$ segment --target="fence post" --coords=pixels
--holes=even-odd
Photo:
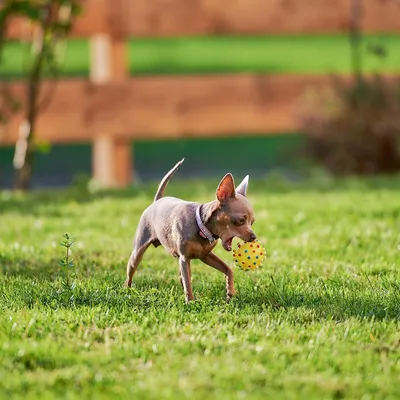
[[[111,14],[109,32],[95,35],[90,38],[90,50],[91,54],[90,67],[90,78],[92,82],[99,85],[110,83],[114,81],[127,79],[129,75],[129,70],[127,50],[127,43],[123,27],[123,4],[127,5],[127,2],[121,1],[110,2],[111,8],[110,10]],[[103,187],[121,187],[128,186],[132,181],[133,160],[132,153],[132,144],[130,140],[115,137],[112,132],[100,132],[93,142],[92,155],[93,177],[97,184]]]

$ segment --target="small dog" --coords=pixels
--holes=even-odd
[[[184,161],[184,159],[179,162],[165,175],[159,186],[153,202],[143,213],[139,222],[134,239],[134,247],[127,266],[127,275],[126,286],[131,287],[133,275],[136,271],[144,253],[151,243],[156,247],[163,245],[173,256],[179,260],[181,283],[184,289],[186,302],[194,300],[191,284],[191,259],[199,259],[206,264],[222,272],[226,277],[226,292],[228,301],[235,293],[233,273],[232,269],[212,252],[220,237],[223,247],[227,251],[232,251],[232,238],[237,237],[247,242],[255,241],[256,237],[251,225],[255,222],[253,209],[246,197],[249,177],[247,175],[235,190],[234,178],[230,173],[226,174],[218,185],[216,193],[216,200],[203,204],[189,202],[173,197],[163,197],[164,191],[169,181]]]

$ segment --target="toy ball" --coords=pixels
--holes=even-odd
[[[237,244],[237,249],[233,249],[233,258],[238,267],[245,271],[251,270],[253,271],[261,267],[266,257],[266,251],[265,249],[258,240],[251,242],[242,242]]]

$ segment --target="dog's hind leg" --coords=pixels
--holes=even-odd
[[[125,283],[126,287],[131,287],[132,279],[145,252],[151,243],[155,242],[157,239],[152,237],[150,230],[145,221],[141,220],[138,227],[135,235],[134,244],[133,250],[129,259],[126,272],[127,276]]]

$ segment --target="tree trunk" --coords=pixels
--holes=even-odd
[[[45,38],[46,32],[46,23],[43,23],[40,35],[39,49],[32,68],[29,75],[28,81],[27,92],[26,119],[20,129],[19,138],[16,144],[14,158],[14,166],[16,173],[14,183],[14,188],[18,190],[27,190],[30,185],[32,175],[34,159],[34,138],[36,122],[38,111],[38,99],[40,88],[40,82],[46,48]]]

